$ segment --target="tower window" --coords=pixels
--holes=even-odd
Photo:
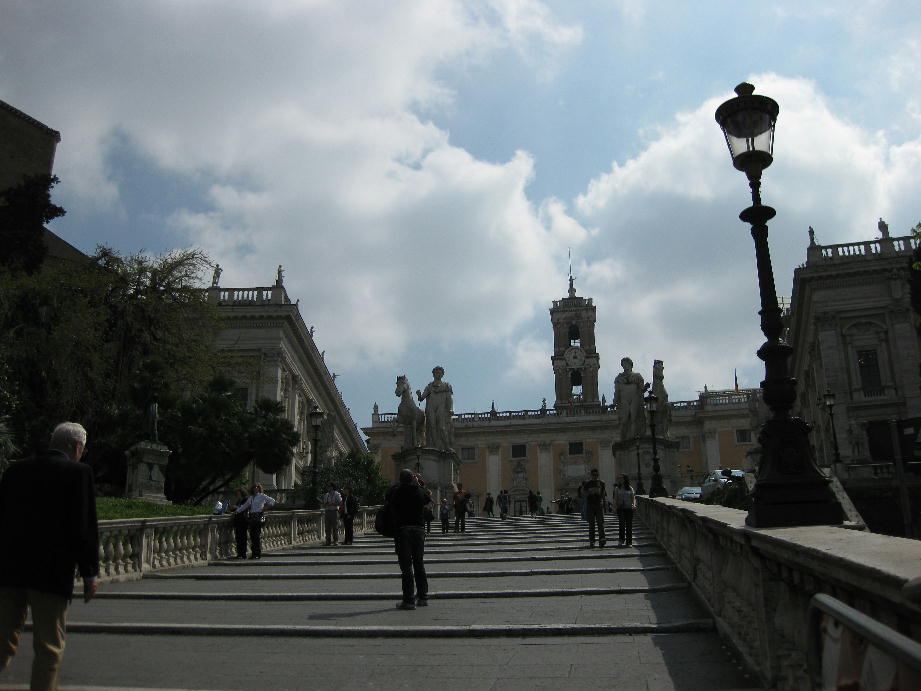
[[[570,382],[573,387],[582,387],[583,383],[582,378],[582,374],[580,370],[572,370],[570,373]]]
[[[581,339],[580,332],[579,328],[577,324],[570,324],[568,331],[568,335],[570,346],[581,346]]]
[[[858,369],[862,390],[865,395],[882,395],[883,391],[879,367],[878,358],[876,350],[865,350],[857,352],[857,359]]]

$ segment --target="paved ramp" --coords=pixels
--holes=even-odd
[[[469,520],[465,534],[433,532],[426,541],[426,563],[430,586],[430,606],[406,612],[394,608],[401,596],[399,573],[391,541],[375,536],[357,536],[354,546],[292,548],[265,554],[260,561],[219,561],[204,567],[157,572],[135,582],[104,584],[93,603],[74,602],[69,612],[68,643],[62,678],[63,688],[204,689],[461,689],[469,691],[488,689],[760,689],[720,642],[710,618],[671,561],[640,525],[631,548],[588,549],[587,525],[571,515],[534,518]],[[28,636],[10,670],[0,676],[0,684],[25,684],[32,646]],[[616,518],[607,525],[616,536]]]

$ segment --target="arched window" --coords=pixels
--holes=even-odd
[[[569,326],[568,335],[570,346],[581,346],[581,339],[579,327],[574,323]]]

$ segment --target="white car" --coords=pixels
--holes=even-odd
[[[682,487],[676,494],[674,498],[687,501],[696,501],[700,499],[701,495],[701,487]]]
[[[707,475],[702,484],[700,490],[700,499],[705,500],[714,491],[729,481],[729,475],[724,474],[724,470],[714,470]],[[745,475],[744,470],[730,470],[731,476],[745,479]]]

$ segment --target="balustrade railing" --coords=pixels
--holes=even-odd
[[[226,515],[138,519],[108,520],[99,522],[100,544],[100,579],[104,581],[131,580],[141,578],[144,573],[161,569],[204,564],[211,560],[229,557],[235,553],[234,534],[230,516]],[[267,511],[262,533],[263,548],[267,550],[320,541],[322,532],[322,511]],[[362,507],[354,523],[355,533],[373,532],[376,507]]]
[[[807,253],[807,262],[831,262],[870,259],[880,255],[889,255],[910,254],[919,242],[912,235],[893,238],[881,238],[876,240],[832,245],[815,245],[808,248]]]

